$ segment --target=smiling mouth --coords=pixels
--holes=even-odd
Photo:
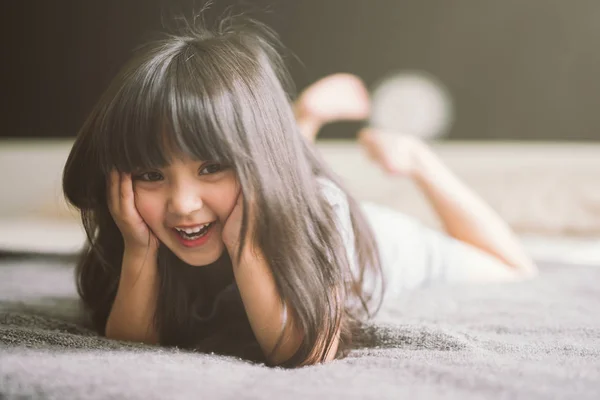
[[[182,238],[186,240],[195,240],[200,238],[206,235],[211,227],[215,224],[212,222],[202,226],[201,228],[191,229],[186,229],[186,230],[179,228],[174,228],[175,232]]]

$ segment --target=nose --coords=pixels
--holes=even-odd
[[[193,188],[188,185],[179,185],[172,189],[170,198],[168,204],[168,212],[178,217],[185,217],[191,215],[195,212],[201,210],[203,206],[203,202],[200,190]]]

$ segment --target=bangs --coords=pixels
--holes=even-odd
[[[204,53],[201,60],[198,50],[181,43],[180,48],[169,57],[143,62],[124,79],[120,80],[121,86],[106,109],[98,129],[102,133],[96,136],[96,145],[102,170],[106,174],[113,168],[125,172],[131,172],[137,169],[148,169],[161,168],[169,165],[174,157],[186,156],[198,160],[214,161],[234,166],[234,160],[244,156],[239,140],[242,130],[240,114],[235,111],[247,106],[248,98],[242,98],[245,91],[233,90],[231,82],[240,82],[231,69],[219,67],[223,61]]]

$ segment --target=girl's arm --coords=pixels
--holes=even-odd
[[[297,332],[292,310],[286,304],[287,321],[282,331],[285,318],[283,303],[276,286],[270,267],[266,260],[255,250],[245,252],[238,265],[234,264],[233,268],[236,282],[239,289],[250,324],[265,356],[270,357],[268,361],[274,364],[278,364],[291,358],[298,348],[302,339],[301,335]],[[276,353],[272,353],[281,335],[280,345]]]
[[[154,250],[139,254],[126,250],[123,259],[120,279],[117,294],[107,321],[105,335],[109,338],[119,340],[142,342],[152,344],[158,343],[158,335],[154,327],[153,320],[156,306],[157,288],[158,281],[156,255]]]
[[[437,213],[449,235],[473,246],[491,255],[504,264],[512,268],[520,277],[533,277],[537,272],[536,266],[524,251],[507,223],[500,218],[493,209],[454,175],[431,150],[425,143],[416,138],[393,133],[378,132],[367,128],[360,133],[360,140],[371,156],[383,165],[384,169],[391,173],[407,175],[419,186]]]
[[[157,264],[158,240],[145,223],[136,209],[132,178],[130,174],[120,173],[113,169],[108,178],[108,204],[111,214],[123,237],[125,251],[123,256],[121,273],[117,293],[107,321],[105,332],[107,337],[118,340],[139,341],[153,344],[158,342],[158,335],[154,328],[153,319],[156,306],[158,278]]]
[[[265,355],[270,357],[269,361],[274,364],[279,364],[288,360],[294,355],[303,339],[303,333],[298,329],[294,319],[294,313],[290,305],[286,303],[286,309],[287,318],[285,317],[283,303],[276,286],[270,267],[267,262],[257,250],[249,250],[242,256],[238,265],[234,265],[235,278],[253,331]],[[333,360],[335,356],[339,342],[339,333],[330,351],[327,355],[325,361]],[[276,353],[272,353],[281,335],[281,341]]]
[[[253,229],[254,214],[251,206],[248,212],[249,227],[244,247],[238,260],[238,252],[240,240],[240,232],[243,216],[243,207],[244,196],[240,193],[235,206],[225,222],[223,230],[223,239],[233,264],[234,276],[253,332],[264,354],[272,364],[280,364],[288,360],[295,354],[303,340],[303,334],[295,320],[295,313],[290,304],[283,305],[283,300],[279,292],[270,266],[259,248],[255,246],[251,233]],[[337,351],[338,338],[326,357],[326,361],[334,358]]]

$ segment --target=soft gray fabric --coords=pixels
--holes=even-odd
[[[553,398],[576,399],[599,399],[600,392],[600,268],[541,263],[541,277],[528,282],[479,286],[445,286],[407,292],[387,308],[366,328],[358,349],[352,351],[349,357],[329,364],[292,370],[273,369],[225,357],[109,341],[82,327],[78,314],[78,305],[73,285],[72,268],[68,263],[22,259],[0,261],[0,398],[91,399],[180,399],[191,398],[236,399],[280,398],[291,399],[392,399],[419,398],[470,399],[542,399]]]

